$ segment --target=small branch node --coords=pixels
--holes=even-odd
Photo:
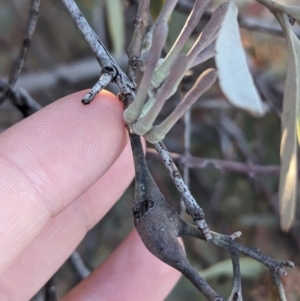
[[[142,64],[142,60],[141,57],[134,56],[128,61],[130,62],[128,62],[130,66],[134,69],[138,69]]]
[[[232,233],[234,234],[229,235],[229,238],[233,240],[237,239],[235,238],[240,238],[242,234],[242,232],[241,231],[237,231],[237,232]]]
[[[170,155],[162,141],[154,144],[157,151],[169,173],[178,191],[181,195],[186,207],[187,212],[193,219],[197,226],[200,231],[201,237],[206,241],[210,241],[212,238],[210,231],[204,219],[204,213],[202,209],[198,204],[190,192],[188,188],[184,182],[175,164],[172,159],[171,155]]]
[[[278,275],[285,276],[287,275],[287,272],[283,269],[279,267],[280,268],[277,268],[276,272]]]
[[[132,20],[134,21],[132,21],[134,26],[137,27],[139,27],[142,23],[142,19],[137,16]]]
[[[292,268],[296,267],[295,266],[293,262],[292,261],[288,261],[284,264],[287,264],[285,266]]]
[[[209,229],[207,224],[204,219],[204,215],[203,218],[195,221],[198,228],[200,232],[201,238],[202,239],[207,242],[209,242],[212,238],[212,236]]]
[[[232,301],[237,301],[242,297],[240,292],[236,292],[233,294]]]
[[[289,23],[293,26],[294,25],[296,21],[292,16],[288,15],[288,19]]]
[[[112,80],[112,78],[111,74],[107,73],[103,73],[100,78],[93,87],[84,97],[81,102],[85,105],[90,104],[91,102],[101,90],[107,86]]]

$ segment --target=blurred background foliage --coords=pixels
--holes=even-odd
[[[215,158],[262,165],[279,165],[280,114],[287,57],[285,40],[281,37],[241,28],[242,39],[253,75],[263,99],[271,106],[272,111],[262,118],[258,119],[230,106],[216,84],[192,109],[190,128],[190,153],[194,156],[204,158]],[[190,168],[190,188],[196,199],[206,212],[206,218],[211,230],[226,234],[240,230],[243,234],[240,241],[246,245],[258,248],[266,254],[277,259],[295,261],[296,268],[289,271],[284,280],[288,301],[300,300],[300,273],[299,266],[300,230],[298,218],[290,233],[284,233],[280,230],[278,214],[278,172],[260,174],[242,173],[207,166],[206,168]],[[49,0],[41,2],[40,16],[27,61],[18,85],[26,89],[38,102],[44,106],[67,94],[91,87],[96,80],[100,70],[96,61],[84,40],[74,26],[60,1]],[[77,0],[78,5],[98,35],[122,67],[126,68],[126,50],[133,32],[132,19],[136,16],[137,0]],[[134,194],[133,183],[102,221],[88,233],[78,249],[87,265],[93,269],[109,256],[133,228],[131,209]],[[0,0],[0,70],[1,78],[7,79],[19,51],[27,18],[29,0]],[[193,264],[220,294],[228,296],[231,288],[231,265],[228,260],[229,254],[211,245],[195,239],[185,239],[187,254]],[[276,300],[275,289],[268,273],[262,266],[249,259],[242,259],[244,300]],[[153,154],[148,157],[151,172],[168,200],[179,210],[180,198],[164,167]],[[181,92],[177,92],[168,102],[160,117],[164,118],[180,100],[180,95],[189,89],[199,74],[206,68],[214,65],[214,60],[209,60],[205,65],[194,68],[185,78],[181,86]],[[255,1],[238,0],[241,17],[260,19],[265,22],[274,22],[272,15]],[[166,301],[205,300],[186,278],[182,278]],[[67,261],[55,276],[58,292],[61,297],[80,280]],[[187,125],[182,122],[177,124],[164,140],[170,152],[183,154],[184,129]],[[0,132],[20,120],[22,116],[7,100],[0,110]],[[176,10],[171,17],[168,40],[165,49],[166,53],[178,35],[187,17],[184,12]],[[151,15],[154,20],[164,1],[151,0]],[[191,40],[197,37],[207,19],[203,18],[197,27]],[[281,1],[290,4],[299,4],[297,0]],[[214,0],[211,8],[225,1]],[[179,166],[184,168],[184,160],[179,160]],[[116,94],[115,87],[110,85],[109,89]],[[33,300],[40,300],[38,294]],[[185,220],[191,221],[186,214]]]

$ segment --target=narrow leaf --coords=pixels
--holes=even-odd
[[[197,25],[202,15],[209,4],[211,0],[196,0],[194,4],[193,8],[188,18],[186,20],[186,16],[176,12],[173,13],[172,18],[170,22],[170,31],[167,44],[174,44],[163,61],[157,68],[155,71],[155,77],[153,80],[152,85],[156,87],[156,88],[160,86],[167,76],[169,72],[171,67],[174,63],[180,54],[183,48],[194,29]],[[182,24],[183,19],[186,23]]]
[[[129,124],[135,122],[139,117],[141,113],[142,109],[147,97],[148,88],[152,78],[153,72],[158,62],[167,37],[168,31],[168,26],[166,21],[162,19],[157,25],[154,31],[153,35],[153,39],[154,43],[152,43],[149,53],[146,66],[145,71],[139,86],[134,102],[130,104],[128,108],[124,111],[124,120]]]
[[[282,15],[282,20],[281,24],[288,43],[288,56],[287,73],[285,82],[284,93],[283,108],[281,124],[282,128],[282,136],[280,152],[281,158],[280,180],[279,187],[279,197],[280,209],[281,225],[282,229],[286,231],[290,228],[295,216],[295,208],[297,197],[298,169],[297,158],[297,131],[298,133],[298,139],[300,142],[300,114],[299,110],[300,94],[300,42],[292,31],[286,15]]]
[[[113,53],[116,57],[121,56],[122,53],[124,49],[125,41],[125,25],[123,7],[123,2],[120,0],[107,0],[106,2],[107,14],[107,18],[109,34],[112,41],[113,49]]]
[[[255,86],[246,61],[246,58],[241,41],[237,19],[238,10],[233,0],[229,0],[229,5],[217,38],[216,45],[216,64],[218,68],[218,72],[220,85],[223,92],[231,103],[235,106],[247,110],[256,115],[264,115],[265,109]]]
[[[217,73],[215,69],[210,68],[204,71],[198,78],[196,82],[190,90],[184,97],[171,114],[162,122],[158,125],[154,126],[145,136],[146,140],[152,143],[155,143],[164,139],[165,136],[170,130],[174,125],[194,103],[198,100],[200,96],[204,93],[212,86],[216,79]]]
[[[222,23],[225,15],[228,8],[228,3],[226,2],[220,5],[213,13],[210,19],[194,44],[187,55],[192,60],[190,61],[194,61],[198,55],[216,39],[218,31],[219,30]]]
[[[159,90],[157,92],[155,96],[155,100],[153,104],[148,111],[145,116],[139,118],[133,127],[134,131],[140,135],[143,135],[151,129],[153,123],[160,112],[165,103],[170,96],[170,91],[176,91],[177,87],[178,80],[184,73],[188,60],[188,59],[185,55],[181,55],[174,64],[171,68],[169,76],[166,79]],[[174,92],[171,92],[171,96]]]

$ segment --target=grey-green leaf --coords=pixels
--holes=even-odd
[[[281,224],[282,229],[286,231],[290,228],[295,216],[295,209],[297,197],[298,172],[297,155],[297,128],[298,130],[298,139],[300,142],[300,114],[299,110],[300,94],[300,42],[293,32],[286,15],[282,14],[279,18],[281,24],[288,43],[288,56],[287,73],[285,83],[284,92],[283,109],[281,121],[282,123],[282,136],[280,152],[281,158],[280,180],[279,187],[279,197]]]
[[[241,41],[237,19],[238,10],[234,1],[230,0],[229,5],[218,35],[216,42],[216,64],[218,69],[219,81],[222,91],[233,105],[251,112],[252,114],[261,116],[265,114],[265,107],[262,102],[255,86],[246,61],[246,56]]]
[[[123,7],[123,1],[121,0],[106,0],[107,18],[109,34],[112,41],[113,52],[114,56],[118,57],[119,55],[120,57],[123,52],[125,43],[125,25]]]

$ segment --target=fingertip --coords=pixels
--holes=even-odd
[[[167,296],[180,277],[181,274],[176,270],[162,262],[154,256],[146,249],[136,231],[134,230],[106,261],[66,296],[62,301],[84,301],[92,301],[101,299],[106,300],[112,300],[116,301],[127,300],[136,301],[141,300],[145,301],[162,300]]]
[[[5,218],[0,229],[0,235],[3,247],[0,251],[0,256],[5,259],[0,263],[0,270],[4,270],[17,256],[40,232],[52,216],[57,215],[101,178],[117,159],[125,147],[128,140],[122,116],[123,109],[121,104],[113,94],[105,91],[99,94],[91,104],[87,106],[82,105],[80,101],[87,91],[82,91],[65,97],[57,101],[22,121],[0,134],[0,162],[1,170],[0,181],[3,185],[1,189],[0,211]],[[15,241],[11,241],[11,237],[15,237]]]
[[[75,192],[66,195],[65,199],[71,201],[78,197],[98,179],[103,175],[119,156],[125,147],[128,140],[122,117],[122,105],[118,100],[116,96],[107,91],[100,92],[90,105],[85,106],[80,103],[80,99],[85,95],[87,91],[81,91],[62,98],[4,132],[0,137],[1,148],[0,152],[8,158],[10,162],[26,173],[40,195],[45,195],[49,199],[57,199],[64,192]]]

